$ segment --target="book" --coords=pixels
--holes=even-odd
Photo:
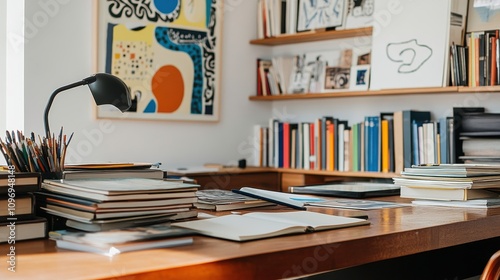
[[[500,171],[500,166],[496,165],[486,164],[462,164],[458,163],[456,164],[438,164],[417,166],[413,166],[409,168],[405,168],[401,174],[405,176],[408,175],[424,176],[447,177],[461,177],[482,176],[497,175]]]
[[[155,214],[159,214],[176,213],[188,211],[190,210],[191,204],[178,206],[179,205],[173,205],[150,207],[117,208],[113,209],[75,209],[75,207],[67,207],[50,203],[48,203],[42,208],[44,209],[51,210],[51,212],[64,213],[76,216],[90,221],[95,220],[115,218],[126,217],[141,216]]]
[[[34,213],[34,200],[32,195],[27,194],[21,195],[14,196],[14,198],[10,198],[7,196],[0,196],[0,222],[10,217],[16,217],[17,219],[29,217]],[[9,201],[13,199],[13,203]]]
[[[198,217],[198,211],[194,210],[184,212],[167,214],[158,214],[123,218],[99,220],[92,220],[90,221],[86,220],[72,219],[72,216],[67,215],[63,216],[59,216],[66,219],[64,222],[65,226],[71,228],[89,232],[95,232],[133,227],[148,225],[165,222],[168,222]]]
[[[113,256],[121,253],[140,250],[144,250],[158,248],[177,247],[175,246],[189,245],[193,243],[193,237],[181,237],[183,238],[166,239],[149,241],[137,242],[132,242],[123,244],[105,245],[100,246],[92,245],[64,240],[56,240],[56,245],[58,248],[72,250],[94,253],[107,255],[108,256]]]
[[[330,200],[323,202],[317,204],[313,202],[309,203],[309,205],[313,206],[335,208],[351,209],[364,210],[368,210],[389,208],[403,207],[408,205],[406,204],[399,203],[380,201],[371,200],[351,199],[333,199],[335,200]]]
[[[16,172],[12,174],[7,171],[0,171],[0,195],[7,194],[10,186],[12,186],[15,190],[16,194],[25,194],[30,192],[39,191],[40,187],[41,178],[40,173],[32,172]]]
[[[270,202],[258,199],[253,198],[243,195],[238,194],[228,190],[214,189],[208,189],[206,190],[200,190],[196,193],[198,201],[194,204],[196,208],[201,209],[217,211],[225,211],[230,210],[251,208],[258,207],[276,205]]]
[[[235,241],[247,241],[284,235],[293,234],[355,226],[366,225],[371,222],[363,219],[337,216],[307,211],[299,211],[297,212],[261,213],[257,212],[249,213],[242,215],[227,215],[214,218],[176,223],[172,224],[173,227],[179,227],[193,230],[203,235]]]
[[[475,113],[471,113],[463,113],[461,120],[462,128],[462,132],[500,132],[500,113],[487,113],[483,112]]]
[[[18,241],[31,239],[44,238],[46,235],[47,220],[42,217],[37,217],[32,219],[12,221],[0,222],[0,243],[6,242],[9,244],[13,244]],[[12,236],[12,231],[14,233]]]
[[[400,187],[394,184],[390,183],[354,182],[347,182],[343,183],[322,184],[303,186],[293,186],[289,187],[289,193],[306,194],[311,194],[329,196],[354,198],[375,197],[384,196],[399,195],[399,191]]]
[[[452,207],[478,208],[495,208],[500,207],[500,198],[488,198],[484,199],[472,199],[464,201],[453,201],[431,200],[413,200],[412,203],[414,205],[437,206]]]
[[[192,244],[193,240],[191,236],[196,234],[193,230],[171,227],[169,223],[162,223],[147,226],[118,229],[100,232],[94,232],[90,233],[86,232],[66,230],[49,231],[49,238],[55,240],[58,248],[113,255],[130,251],[170,247]]]
[[[450,188],[446,188],[430,187],[427,188],[423,187],[413,187],[401,186],[401,192],[400,196],[406,198],[433,200],[467,201],[466,200],[485,198],[499,198],[499,193],[493,191],[481,189]]]
[[[148,207],[172,205],[192,204],[196,199],[195,191],[166,193],[164,198],[158,199],[123,200],[113,201],[79,197],[71,196],[44,191],[42,192],[35,192],[34,194],[39,205],[45,205],[46,203],[50,203],[65,206],[72,206],[78,209],[108,209],[121,208],[144,207]]]
[[[64,170],[62,176],[63,179],[75,179],[98,178],[139,178],[160,179],[164,179],[164,171],[160,169],[147,168],[137,169],[128,169],[104,169],[100,170],[82,169],[68,170]]]
[[[72,180],[68,179],[59,181],[55,180],[45,180],[42,184],[42,189],[61,194],[93,199],[100,200],[112,200],[116,201],[121,200],[159,199],[169,197],[171,192],[190,191],[198,190],[199,185],[174,181],[152,179],[134,178],[101,178],[99,179],[88,179]]]
[[[325,201],[325,199],[307,195],[295,194],[273,191],[266,190],[249,187],[243,187],[239,189],[233,189],[232,191],[236,193],[259,199],[278,204],[290,207],[294,209],[305,210],[308,202],[318,202]]]

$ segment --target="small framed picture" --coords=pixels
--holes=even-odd
[[[298,22],[297,29],[298,32],[311,30],[324,28],[341,27],[344,20],[344,12],[346,1],[342,0],[323,0],[319,1],[303,0],[299,0]]]
[[[370,65],[356,65],[351,68],[351,80],[350,87],[348,87],[352,90],[368,90],[369,86],[370,76]]]
[[[324,91],[341,90],[345,90],[350,88],[350,68],[342,67],[326,67],[325,70]]]

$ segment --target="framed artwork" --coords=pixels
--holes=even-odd
[[[351,81],[350,72],[350,68],[340,67],[327,67],[325,70],[325,81],[324,86],[325,90],[345,90],[349,88]]]
[[[322,0],[318,1],[304,0],[299,0],[298,22],[297,31],[304,31],[323,28],[339,27],[342,26],[344,19],[345,0]]]
[[[350,87],[348,87],[352,90],[368,90],[369,86],[370,76],[370,65],[356,65],[351,68],[351,75],[350,73],[351,78]]]
[[[221,57],[222,0],[108,0],[106,1],[95,1],[97,18],[97,35],[96,62],[97,71],[109,73],[121,78],[130,88],[133,103],[130,112],[121,113],[109,107],[98,107],[96,115],[100,118],[117,118],[171,120],[217,121],[219,116],[220,92]]]

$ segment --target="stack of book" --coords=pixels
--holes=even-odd
[[[36,192],[36,196],[40,211],[49,217],[51,221],[51,230],[62,229],[68,227],[86,231],[99,231],[151,224],[162,222],[197,217],[197,212],[193,205],[197,200],[196,195],[199,185],[173,181],[138,178],[123,178],[119,179],[101,178],[102,179],[60,180],[43,180],[42,185],[42,191]]]
[[[187,229],[175,228],[170,227],[169,223],[162,223],[153,225],[123,229],[117,229],[101,232],[86,233],[81,231],[63,230],[49,231],[49,238],[56,241],[56,247],[64,249],[82,251],[107,255],[111,256],[125,252],[131,251],[179,246],[184,245],[189,245],[193,243],[192,235],[196,234],[195,232]]]
[[[231,191],[227,190],[215,189],[209,189],[205,190],[200,190],[196,193],[198,200],[194,205],[199,209],[211,210],[216,211],[226,211],[230,210],[251,208],[265,206],[270,206],[276,204],[270,202],[235,193]]]
[[[460,155],[460,159],[466,163],[489,164],[500,164],[500,113],[495,113],[478,112],[476,113],[466,113],[462,115],[461,122],[461,127],[460,138],[462,145],[462,149],[463,155]]]
[[[34,206],[34,198],[32,193],[40,189],[40,173],[0,171],[0,242],[6,242],[13,245],[16,241],[39,238],[45,237],[47,223],[46,219],[35,215]]]
[[[418,199],[412,203],[418,204],[425,204],[420,200],[424,200],[426,204],[441,205],[447,205],[452,206],[449,202],[454,202],[453,206],[460,205],[467,207],[471,205],[487,207],[495,205],[500,206],[500,166],[496,165],[450,164],[442,164],[440,165],[432,165],[414,166],[407,168],[401,173],[401,177],[394,178],[394,182],[401,187],[400,194],[401,197]]]

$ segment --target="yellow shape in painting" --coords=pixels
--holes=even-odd
[[[206,30],[206,0],[182,0],[182,6],[181,13],[176,21],[174,22],[176,26],[190,27],[195,29]]]
[[[153,25],[147,25],[143,28],[137,31],[131,30],[122,24],[117,24],[113,29],[113,41],[140,41],[145,42],[150,45],[153,43],[154,35],[153,37],[155,26]]]

